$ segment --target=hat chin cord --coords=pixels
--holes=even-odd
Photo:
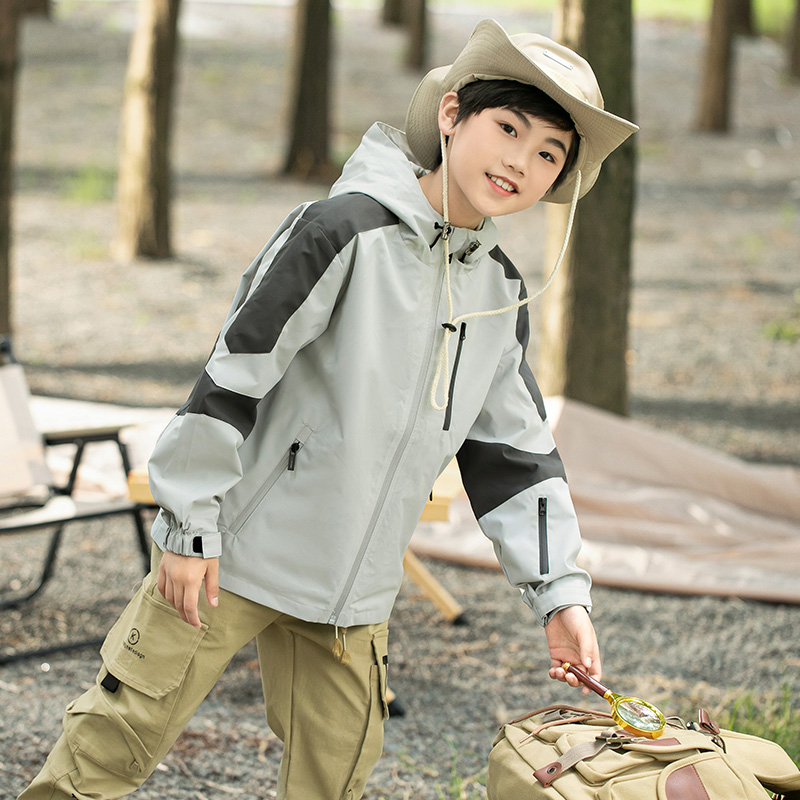
[[[565,256],[573,225],[577,202],[579,198],[582,179],[581,171],[577,170],[572,198],[565,233],[561,249],[551,273],[545,282],[534,294],[506,307],[490,310],[469,313],[453,318],[453,308],[450,275],[450,256],[449,239],[453,229],[449,219],[448,188],[448,164],[445,135],[440,132],[440,143],[442,155],[442,173],[443,229],[441,238],[444,244],[444,261],[446,293],[448,308],[448,322],[442,323],[443,338],[430,395],[430,404],[435,411],[444,411],[448,407],[450,396],[450,369],[448,355],[449,338],[457,329],[457,325],[468,319],[498,315],[519,308],[535,299],[545,292],[551,284]],[[444,385],[444,395],[441,404],[436,399],[440,382]]]

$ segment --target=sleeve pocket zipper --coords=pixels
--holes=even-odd
[[[549,573],[549,552],[547,522],[547,497],[540,497],[538,501],[538,527],[539,549],[539,571],[541,575],[545,575]]]
[[[235,534],[243,527],[258,506],[266,496],[282,474],[286,471],[295,471],[297,467],[297,456],[313,431],[306,425],[295,439],[284,456],[273,469],[254,495],[232,522],[228,529],[230,533]]]

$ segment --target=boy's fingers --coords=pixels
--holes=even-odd
[[[205,577],[205,587],[207,599],[211,606],[215,607],[218,605],[219,585],[219,563],[217,559],[211,559],[208,564],[208,568]]]
[[[197,591],[184,589],[180,610],[181,616],[186,623],[196,628],[200,628],[201,624],[197,610],[198,604],[199,586]]]

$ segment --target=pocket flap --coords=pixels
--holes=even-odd
[[[185,623],[171,606],[140,589],[112,628],[102,646],[101,655],[107,671],[127,685],[155,699],[159,699],[178,686],[208,627],[197,629]]]

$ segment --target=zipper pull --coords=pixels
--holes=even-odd
[[[480,247],[481,243],[477,239],[468,246],[464,252],[459,260],[463,263],[468,258],[476,252]]]
[[[290,447],[289,452],[288,462],[287,469],[290,471],[294,471],[296,466],[296,457],[301,445],[299,441],[294,441]]]
[[[538,501],[538,513],[540,517],[546,516],[547,512],[547,497],[540,497]]]

